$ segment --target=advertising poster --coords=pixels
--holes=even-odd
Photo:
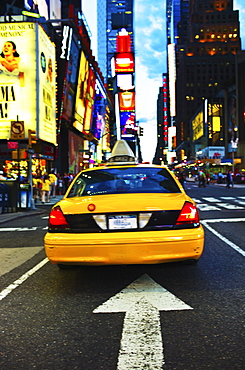
[[[76,129],[82,132],[83,131],[84,123],[85,112],[86,102],[86,94],[88,82],[89,70],[89,64],[87,59],[83,51],[81,53],[79,70],[78,83],[76,96],[75,107],[75,111],[74,115],[76,120],[73,125]]]
[[[39,100],[38,98],[39,107],[37,117],[39,138],[52,144],[56,144],[56,91],[55,84],[56,80],[55,63],[55,46],[50,40],[46,33],[43,30],[41,26],[38,26],[38,66],[39,88]]]
[[[77,78],[79,63],[79,50],[74,40],[72,40],[71,43],[70,55],[67,67],[64,86],[64,92],[63,103],[62,118],[66,120],[67,120],[72,116],[73,116],[75,100],[77,87]]]
[[[87,87],[86,96],[86,105],[84,121],[84,129],[85,131],[89,131],[91,127],[92,114],[93,110],[95,93],[95,90],[96,76],[92,69],[90,67],[89,71],[89,75]]]
[[[93,119],[92,122],[92,131],[94,135],[97,139],[101,138],[104,132],[105,126],[105,119],[106,111],[107,101],[104,97],[104,95],[98,83],[96,83],[96,91],[94,99]]]
[[[82,131],[86,131],[90,130],[91,121],[92,117],[92,113],[94,102],[95,89],[95,85],[96,79],[95,74],[90,67],[87,59],[83,51],[81,52],[80,63],[78,81],[75,106],[75,111],[74,116],[76,120],[73,125],[77,129],[82,132]]]
[[[55,47],[40,25],[30,22],[15,22],[11,23],[0,23],[0,139],[8,139],[11,135],[11,121],[22,121],[24,124],[24,137],[28,139],[28,129],[36,130],[39,138],[52,143],[56,143],[56,117],[55,94]],[[37,92],[37,86],[39,86],[39,90]]]
[[[137,130],[137,128],[135,125],[135,113],[133,112],[121,112],[120,115],[121,136],[122,139],[127,140],[135,140],[135,134]]]
[[[135,111],[135,92],[133,91],[125,91],[119,93],[119,108],[121,112],[125,111],[126,112]]]
[[[70,131],[69,132],[69,173],[77,174],[82,168],[83,158],[83,146],[84,140],[76,135]]]
[[[115,71],[116,73],[127,72],[134,72],[134,58],[133,53],[117,53],[115,57]]]
[[[36,30],[35,23],[22,23],[14,22],[12,23],[0,23],[0,139],[6,139],[10,138],[11,121],[16,121],[18,115],[18,120],[24,121],[25,138],[28,136],[28,129],[36,130]]]

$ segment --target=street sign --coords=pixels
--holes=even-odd
[[[18,149],[18,142],[16,141],[8,141],[7,144],[8,149],[13,149],[14,150]]]
[[[11,139],[19,140],[24,139],[25,139],[24,125],[24,121],[11,121]]]
[[[32,154],[36,153],[35,152],[35,150],[31,148],[28,148],[27,153]]]

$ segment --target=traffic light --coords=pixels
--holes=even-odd
[[[33,147],[31,146],[36,143],[37,140],[36,135],[36,131],[34,130],[29,129],[28,132],[28,143],[29,147]]]
[[[143,127],[139,127],[139,136],[143,136]]]

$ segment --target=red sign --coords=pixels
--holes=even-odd
[[[116,73],[127,72],[134,72],[134,58],[133,53],[117,53],[115,56],[115,71]]]
[[[12,141],[8,141],[7,144],[8,149],[13,149],[14,150],[18,149],[18,142]]]

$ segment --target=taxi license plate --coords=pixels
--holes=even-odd
[[[137,228],[137,219],[136,215],[117,215],[115,216],[109,216],[108,220],[109,222],[109,228],[110,230],[117,229],[133,229]]]

